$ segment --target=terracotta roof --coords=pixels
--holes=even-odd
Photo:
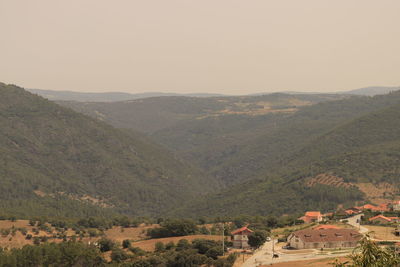
[[[382,215],[377,215],[377,216],[370,218],[369,221],[372,221],[379,218],[383,219],[389,222],[393,219],[390,218]]]
[[[355,207],[362,210],[367,209],[374,211],[386,211],[390,208],[388,208],[388,204],[382,204],[378,206],[375,206],[370,204],[366,204],[364,205],[359,207]]]
[[[322,216],[320,212],[318,211],[307,211],[305,214],[306,217],[317,217]]]
[[[338,229],[340,228],[334,225],[320,225],[315,227],[312,229],[317,230],[332,229]]]
[[[247,232],[252,233],[253,231],[249,229],[245,226],[245,227],[240,228],[230,233],[233,235],[238,234],[239,234],[239,233],[247,231]]]
[[[361,238],[361,234],[356,231],[352,229],[326,229],[320,230],[308,229],[297,231],[292,234],[292,235],[299,238],[304,242],[329,242],[352,241],[357,241]]]
[[[344,211],[346,212],[345,213],[349,215],[356,213],[358,213],[353,210],[349,209]]]

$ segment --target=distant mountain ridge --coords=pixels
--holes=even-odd
[[[393,87],[375,86],[370,86],[372,87],[368,87],[352,90],[343,93],[345,93],[355,95],[373,96],[378,95],[388,94],[388,93],[400,90],[400,86],[398,87]]]
[[[87,92],[65,91],[34,89],[25,89],[28,91],[53,101],[66,101],[89,102],[109,102],[126,101],[153,97],[174,96],[199,97],[220,97],[224,96],[228,97],[229,95],[210,93],[193,93],[183,94],[175,93],[155,92],[135,93],[137,94],[122,92]],[[371,96],[382,94],[386,94],[393,91],[400,90],[400,87],[392,87],[376,86],[374,87],[367,87],[348,91],[325,93],[326,94],[347,94]],[[247,95],[247,96],[260,96],[274,94],[278,93],[296,95],[303,95],[324,94],[320,92],[308,92],[286,91],[282,91],[280,92],[261,92]],[[236,95],[239,97],[245,95]]]
[[[156,92],[140,93],[134,94],[122,92],[111,92],[97,93],[85,92],[63,91],[48,90],[36,89],[25,89],[32,93],[36,94],[53,101],[67,101],[90,102],[106,102],[127,101],[131,100],[148,98],[152,97],[169,96],[177,96],[200,97],[207,97],[222,96],[221,94],[201,93],[184,94],[172,93]]]

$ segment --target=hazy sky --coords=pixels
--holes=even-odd
[[[177,92],[206,92],[238,94],[287,90],[308,91],[336,91],[375,85],[400,86],[400,0],[392,0],[195,0],[0,0],[0,81],[17,84],[29,88],[82,91],[118,91],[135,92],[154,91]]]

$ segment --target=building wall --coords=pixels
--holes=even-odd
[[[346,241],[326,242],[304,242],[299,238],[298,238],[293,235],[290,235],[288,239],[289,246],[298,249],[310,249],[331,248],[337,248],[352,247],[356,247],[357,245],[357,241]]]
[[[234,235],[233,238],[233,247],[236,248],[249,248],[248,239],[247,235]]]

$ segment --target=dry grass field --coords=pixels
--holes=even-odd
[[[366,228],[371,232],[370,234],[372,238],[380,240],[400,240],[400,238],[399,236],[395,236],[394,233],[395,227],[376,226],[368,225],[362,225]]]
[[[139,241],[147,238],[146,233],[147,229],[152,228],[158,227],[158,225],[157,224],[151,225],[146,225],[142,224],[141,226],[135,227],[126,228],[120,227],[114,227],[105,231],[105,236],[108,238],[113,240],[117,242],[121,242],[126,239],[129,239],[133,241]]]
[[[269,265],[263,265],[259,267],[263,267],[272,266],[275,267],[294,267],[292,266],[299,267],[332,267],[332,263],[336,260],[333,258],[324,258],[326,259],[307,260],[278,263]],[[348,260],[346,259],[348,258],[339,258],[339,261],[343,262]]]

